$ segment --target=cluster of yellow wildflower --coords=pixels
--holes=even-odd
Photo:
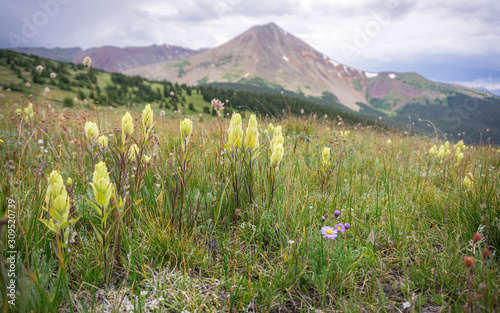
[[[63,243],[66,244],[69,237],[69,228],[66,227],[75,223],[79,219],[72,219],[68,220],[70,207],[69,198],[62,177],[57,170],[53,170],[49,176],[49,184],[46,193],[45,200],[46,206],[44,209],[49,212],[50,219],[40,219],[40,221],[50,229],[53,233],[60,234],[63,230]]]
[[[344,130],[346,131],[340,131],[339,134],[341,137],[348,137],[350,135],[350,131],[348,130]]]
[[[28,122],[32,121],[34,116],[34,112],[32,103],[30,102],[28,106],[29,107],[24,108],[24,110],[18,109],[15,110],[15,114],[21,115],[22,113],[26,117],[27,121]]]
[[[102,150],[106,149],[108,145],[108,137],[103,135],[99,136],[99,129],[96,123],[95,123],[91,121],[87,121],[84,128],[85,135],[87,139],[91,144],[93,147],[93,145],[96,141],[98,145],[101,150]]]
[[[455,159],[456,161],[455,166],[457,166],[461,161],[464,156],[464,154],[462,151],[466,150],[467,148],[461,139],[455,146]]]
[[[149,103],[142,112],[142,122],[141,129],[144,140],[147,140],[153,131],[154,123],[154,113]],[[125,151],[125,147],[127,140],[134,132],[134,121],[132,117],[128,111],[122,118],[121,128],[122,132],[121,139],[122,137],[122,150]],[[130,146],[128,153],[128,157],[131,162],[136,162],[136,156],[139,152],[139,147],[135,143]],[[108,138],[104,136],[98,137],[98,142],[99,146],[103,149],[108,146]],[[147,157],[148,164],[151,157]],[[145,156],[142,158],[145,159]],[[182,129],[182,123],[181,126]]]
[[[449,143],[447,140],[446,143],[444,145],[440,145],[439,150],[435,144],[429,151],[429,154],[432,156],[436,156],[440,161],[441,164],[445,158],[448,157],[451,153],[450,149],[449,148]]]
[[[450,145],[448,141],[446,141],[444,145],[440,145],[439,150],[435,144],[429,151],[430,156],[436,156],[440,161],[441,164],[443,162],[445,158],[449,157],[451,153],[450,149]],[[464,156],[463,150],[464,152],[467,148],[467,147],[463,142],[461,139],[454,147],[455,151],[454,156],[455,162],[455,166],[459,165]]]

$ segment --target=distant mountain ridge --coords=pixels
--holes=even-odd
[[[33,48],[27,47],[29,48],[14,48],[9,50],[17,52],[34,55],[41,57],[59,61],[72,62],[75,57],[80,54],[83,50],[79,47],[67,48]]]
[[[415,73],[400,73],[390,72],[372,73],[353,68],[335,61],[313,48],[305,42],[284,30],[274,23],[255,26],[222,45],[185,59],[174,61],[161,62],[129,69],[123,72],[130,75],[139,75],[153,79],[161,79],[193,85],[215,82],[226,82],[265,85],[318,97],[326,93],[334,94],[344,106],[354,111],[360,111],[360,103],[390,115],[410,103],[429,104],[442,104],[447,97],[458,92],[474,97],[483,98],[491,95],[480,91],[456,85],[450,85],[432,82]]]
[[[295,94],[317,97],[323,105],[348,108],[368,118],[390,120],[397,127],[414,130],[418,128],[428,131],[424,120],[432,121],[442,135],[467,134],[480,140],[486,134],[492,138],[500,138],[500,98],[490,93],[457,85],[433,82],[416,73],[400,73],[388,71],[374,73],[353,68],[335,61],[273,23],[252,27],[224,44],[208,50],[193,50],[167,45],[160,46],[120,48],[108,46],[84,51],[61,49],[53,53],[66,57],[74,51],[73,62],[80,64],[86,54],[93,58],[93,67],[119,72],[129,75],[137,75],[156,80],[167,80],[175,83],[193,85],[203,85],[212,83],[250,87],[259,90],[290,91]]]
[[[78,47],[70,48],[19,48],[11,49],[14,51],[38,56],[60,61],[72,62],[77,64],[82,62],[84,56],[90,56],[93,61],[92,66],[102,69],[109,72],[122,72],[134,68],[164,61],[173,61],[183,59],[197,54],[206,50],[206,49],[193,50],[177,46],[164,44],[165,45],[155,45],[144,47],[139,46],[125,47],[124,48],[112,46],[107,46],[92,48],[85,50]]]

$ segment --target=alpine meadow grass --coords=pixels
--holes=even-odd
[[[402,312],[491,312],[500,311],[500,269],[498,265],[500,245],[500,149],[489,145],[473,146],[410,135],[371,125],[347,124],[339,117],[288,114],[280,119],[246,113],[224,114],[224,102],[214,99],[215,116],[206,118],[180,114],[165,116],[165,112],[148,104],[126,109],[100,106],[70,108],[52,104],[41,95],[20,97],[18,108],[2,102],[0,106],[1,203],[2,283],[0,290],[5,312]],[[15,294],[9,292],[13,264]],[[17,251],[11,260],[9,250]],[[86,60],[87,71],[92,61]]]

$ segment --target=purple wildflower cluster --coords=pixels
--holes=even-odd
[[[335,223],[334,227],[328,226],[323,226],[321,229],[321,233],[324,237],[325,238],[329,239],[334,240],[338,237],[339,233],[343,233],[350,228],[350,224],[348,223],[343,224],[339,222],[339,218],[341,214],[340,210],[335,210],[334,213],[335,221],[336,225]],[[326,219],[326,216],[321,216],[323,223]]]

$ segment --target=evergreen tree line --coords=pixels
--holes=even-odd
[[[373,122],[343,110],[336,109],[330,106],[322,105],[312,101],[301,98],[303,97],[292,96],[288,93],[282,95],[259,92],[246,91],[230,89],[224,89],[206,85],[196,87],[202,95],[204,100],[209,102],[216,97],[222,101],[228,100],[226,107],[225,113],[229,112],[238,111],[249,110],[262,116],[279,117],[285,116],[290,113],[298,116],[315,114],[317,118],[324,118],[326,114],[328,119],[333,119],[340,115],[345,122],[352,123],[373,124]]]

